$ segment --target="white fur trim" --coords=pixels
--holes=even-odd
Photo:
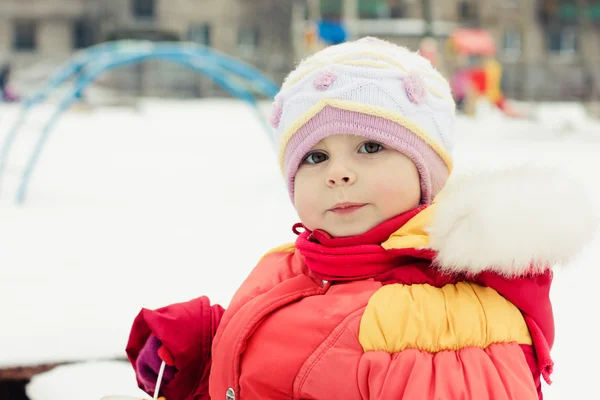
[[[445,188],[437,197],[434,221],[428,229],[430,236],[430,247],[438,252],[436,263],[439,268],[447,272],[475,274],[484,271],[492,271],[508,277],[521,276],[529,272],[538,273],[558,263],[564,263],[577,254],[593,236],[599,223],[591,203],[582,187],[569,178],[556,171],[530,168],[519,168],[507,171],[487,172],[451,178]]]

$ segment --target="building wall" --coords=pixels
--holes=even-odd
[[[160,30],[174,33],[182,40],[187,40],[190,26],[197,24],[209,24],[211,28],[211,45],[224,51],[231,50],[234,42],[236,32],[231,26],[238,22],[236,0],[185,0],[156,0],[156,15],[154,19],[137,18],[133,15],[130,0],[103,0],[104,18],[102,24],[102,31],[106,35],[113,31],[121,29],[132,30]]]
[[[574,52],[557,52],[548,50],[549,28],[541,23],[538,9],[539,1],[533,0],[510,1],[496,2],[492,0],[482,0],[481,24],[493,33],[498,45],[497,57],[504,65],[504,84],[507,94],[512,97],[545,100],[560,99],[577,100],[590,98],[589,85],[590,80],[600,83],[600,77],[593,78],[594,65],[598,65],[600,55],[591,50],[600,51],[600,30],[596,28],[584,30],[580,24],[558,28],[573,30],[578,37],[579,50]],[[518,55],[503,48],[504,35],[509,29],[521,34],[521,50]]]
[[[236,47],[233,52],[238,54],[243,60],[257,67],[280,84],[296,63],[293,37],[292,2],[280,0],[237,0],[235,6],[238,10],[237,20],[233,25],[240,29],[244,28],[257,31],[259,40],[255,49],[248,48],[237,43],[238,38],[237,32],[235,39]],[[232,31],[237,30],[233,27]]]
[[[156,17],[152,19],[137,18],[132,14],[131,0],[0,0],[0,60],[9,59],[17,69],[25,70],[41,63],[51,66],[60,64],[73,53],[73,23],[82,18],[97,22],[99,39],[107,38],[110,34],[119,31],[152,31],[167,32],[182,40],[188,40],[190,27],[206,24],[210,27],[210,45],[222,52],[233,55],[258,67],[279,83],[298,59],[290,27],[294,26],[291,16],[292,0],[156,0]],[[570,55],[549,54],[546,48],[546,32],[538,20],[536,0],[466,0],[477,7],[477,21],[463,21],[459,14],[459,3],[463,0],[429,0],[441,44],[452,27],[466,24],[483,26],[493,34],[498,45],[498,59],[503,62],[506,74],[505,85],[518,97],[530,98],[558,95],[574,82],[581,86],[587,75],[599,75],[592,66],[597,65],[600,55],[600,30],[597,26],[581,31],[579,41],[580,51]],[[110,74],[101,83],[137,94],[165,95],[172,91],[184,95],[197,96],[218,93],[211,82],[180,67],[156,63],[147,63],[142,66],[128,67]],[[37,49],[33,53],[13,50],[13,23],[18,20],[37,20]],[[375,20],[362,21],[356,26],[384,28],[388,26],[408,27],[422,17],[422,0],[405,0],[406,20]],[[377,33],[378,35],[416,49],[423,33],[406,34],[405,29]],[[240,45],[240,29],[258,29],[259,39],[255,48]],[[520,36],[521,49],[517,52],[503,50],[504,35],[510,30]],[[370,34],[367,29],[359,35]],[[345,0],[355,4],[357,0]]]
[[[38,26],[37,38],[38,42],[38,48],[41,56],[54,55],[69,57],[73,50],[73,40],[72,21],[66,20],[41,20]]]
[[[3,54],[6,55],[10,50],[12,42],[12,26],[8,19],[1,17],[2,14],[1,9],[2,6],[0,2],[0,59],[1,59]]]
[[[159,0],[158,5],[158,23],[160,28],[177,33],[181,40],[189,40],[190,27],[205,25],[209,27],[210,46],[226,54],[235,54],[237,42],[238,7],[235,0],[203,0],[200,5],[197,0]],[[149,89],[146,91],[152,94],[159,95],[168,93],[172,87],[179,93],[186,96],[207,96],[214,95],[219,92],[219,87],[207,78],[182,67],[159,63],[153,63],[148,67],[147,75],[149,86],[154,86],[154,91]]]
[[[56,66],[68,58],[73,49],[72,32],[72,26],[74,21],[82,17],[86,11],[86,0],[0,0],[0,60],[10,61],[16,70],[34,67],[41,63],[47,63],[49,68]],[[16,21],[30,21],[36,24],[35,33],[36,49],[32,51],[14,49],[15,36],[14,25]]]
[[[238,13],[237,0],[203,0],[200,5],[197,0],[156,0],[156,18],[135,18],[130,0],[0,0],[0,61],[9,60],[15,69],[13,76],[29,76],[31,70],[42,64],[50,70],[57,67],[74,53],[73,26],[77,20],[85,18],[98,24],[98,39],[102,40],[118,32],[153,31],[173,33],[178,39],[187,40],[190,27],[195,24],[208,24],[210,28],[210,45],[223,52],[235,55],[238,49],[237,26],[240,20]],[[215,85],[207,79],[182,67],[162,62],[149,62],[142,65],[125,67],[109,73],[101,79],[101,84],[111,88],[118,88],[134,95],[168,95],[176,93],[183,96],[211,95],[215,90]],[[14,36],[14,24],[16,20],[34,20],[37,26],[36,39],[37,45],[35,51],[18,51],[13,48]],[[38,87],[41,82],[26,81],[21,86],[26,89]]]
[[[538,9],[541,0],[429,0],[434,21],[435,35],[440,44],[440,48],[444,48],[448,30],[453,26],[481,27],[492,33],[497,45],[497,59],[504,64],[503,86],[509,96],[525,99],[584,99],[589,97],[590,86],[594,88],[600,94],[600,70],[597,66],[600,59],[600,30],[597,26],[584,28],[582,24],[565,28],[573,30],[578,37],[578,51],[548,51],[549,29],[541,23]],[[365,20],[352,23],[358,32],[357,36],[373,34],[412,48],[417,48],[423,34],[422,29],[418,29],[414,23],[415,19],[423,17],[422,1],[405,0],[405,4],[410,7],[405,19],[387,20]],[[460,12],[463,1],[469,4],[477,11],[471,17],[463,18]],[[505,38],[509,38],[520,43],[519,49],[505,47]],[[448,61],[445,69],[451,71],[453,66]],[[357,0],[347,0],[348,4]],[[595,82],[595,86],[589,84]]]
[[[432,18],[435,20],[439,20],[455,22],[458,20],[457,13],[456,0],[445,0],[441,1],[437,0],[429,0],[432,6]],[[415,18],[419,18],[423,15],[422,4],[420,1],[416,1],[418,12],[414,16]]]
[[[187,38],[189,28],[194,24],[209,24],[211,32],[211,45],[226,52],[231,51],[236,43],[236,30],[231,28],[236,25],[238,20],[236,1],[228,0],[203,0],[201,4],[194,0],[161,0],[159,9],[160,17],[160,25],[170,30],[176,31],[180,34],[182,38]]]
[[[78,17],[84,13],[88,4],[86,0],[0,0],[0,16],[14,18],[28,18],[45,19],[68,18]]]

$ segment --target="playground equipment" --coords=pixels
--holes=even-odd
[[[48,99],[53,92],[74,80],[73,86],[59,103],[55,112],[43,128],[22,174],[16,197],[17,203],[21,204],[25,201],[29,182],[45,145],[52,131],[62,114],[78,101],[86,88],[105,72],[124,66],[151,60],[160,60],[181,65],[191,70],[207,76],[232,95],[248,103],[253,108],[274,145],[273,133],[265,117],[258,108],[257,96],[273,98],[279,89],[278,85],[268,78],[255,68],[214,50],[194,43],[134,41],[118,41],[104,43],[88,48],[75,56],[61,67],[47,82],[43,88],[29,98],[24,100],[19,114],[0,147],[0,184],[4,173],[6,163],[18,135],[26,121],[28,115],[33,108]]]
[[[491,96],[487,96],[488,86],[486,80],[485,61],[494,57],[496,50],[495,42],[490,33],[482,29],[461,28],[454,31],[447,40],[446,57],[451,67],[452,72],[450,81],[457,106],[468,114],[474,114],[475,104],[480,98],[487,97],[491,102]]]
[[[488,31],[482,29],[460,28],[452,32],[447,43],[449,52],[455,56],[459,54],[470,56],[480,56],[493,57],[496,52],[496,45],[494,39]]]
[[[526,117],[510,105],[506,99],[501,89],[502,67],[495,57],[496,51],[496,44],[494,39],[488,31],[481,29],[460,28],[454,31],[448,39],[446,56],[453,68],[454,72],[451,79],[451,84],[457,105],[468,114],[474,115],[475,111],[475,106],[478,101],[484,99],[498,108],[506,115],[515,118]]]

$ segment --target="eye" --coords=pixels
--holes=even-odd
[[[304,158],[303,163],[310,164],[317,164],[326,161],[329,157],[325,153],[321,152],[314,152],[310,153]]]
[[[360,153],[366,153],[371,154],[379,152],[383,150],[384,148],[382,145],[376,142],[367,142],[362,144],[359,150]]]

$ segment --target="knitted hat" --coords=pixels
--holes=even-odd
[[[271,119],[279,144],[279,156],[280,166],[287,180],[290,197],[294,202],[294,181],[295,175],[306,153],[323,138],[335,134],[349,134],[360,135],[381,143],[406,155],[413,161],[419,171],[423,203],[430,203],[434,197],[443,187],[452,169],[453,132],[455,116],[455,106],[448,83],[431,65],[429,61],[407,49],[379,39],[367,37],[359,40],[329,47],[304,60],[286,79],[280,92],[275,98]]]

